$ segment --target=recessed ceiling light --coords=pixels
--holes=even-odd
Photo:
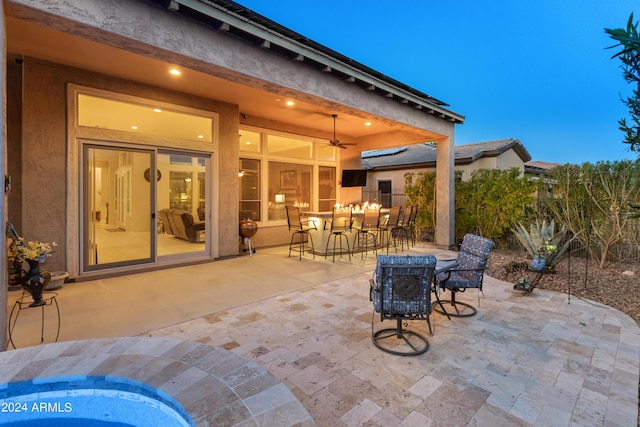
[[[287,101],[286,104],[288,106],[292,106],[296,104],[292,101]]]
[[[372,123],[367,121],[367,122],[364,123],[365,126],[371,126],[372,124]]]
[[[158,108],[155,108],[153,111],[157,113],[163,112],[162,111],[162,110]]]
[[[138,126],[133,125],[132,127],[131,125],[131,129],[136,130],[138,130]]]
[[[247,145],[251,145],[251,141],[246,141],[245,144]]]
[[[199,135],[198,134],[197,138],[201,139],[205,137],[203,135]]]
[[[170,68],[169,73],[176,76],[181,75],[181,71],[180,71],[177,69],[171,69]]]

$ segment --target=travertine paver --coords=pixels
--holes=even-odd
[[[73,376],[77,379],[89,376],[116,376],[138,381],[156,387],[172,396],[192,418],[196,426],[286,426],[311,427],[316,425],[306,410],[288,388],[257,364],[228,351],[196,342],[188,343],[178,339],[170,338],[129,337],[118,339],[102,339],[48,344],[0,353],[0,384],[48,377]]]
[[[569,304],[565,295],[537,289],[530,297],[514,291],[511,284],[486,278],[484,296],[480,301],[478,314],[473,317],[448,320],[443,315],[434,315],[435,335],[429,338],[430,350],[417,357],[394,356],[380,351],[371,344],[371,304],[368,298],[369,274],[358,274],[346,280],[334,281],[216,314],[207,319],[202,318],[154,331],[151,336],[170,336],[224,347],[263,366],[290,388],[306,407],[319,426],[405,425],[446,426],[454,425],[485,426],[625,426],[636,425],[640,351],[640,330],[632,319],[614,309],[573,297]],[[458,296],[463,300],[478,305],[478,293],[471,291]],[[414,322],[413,327],[428,333],[426,323]]]
[[[122,279],[66,286],[61,295],[63,329],[60,343],[0,353],[0,378],[26,378],[30,375],[85,375],[91,372],[123,372],[185,400],[194,414],[208,413],[200,425],[240,425],[253,410],[254,423],[281,426],[299,419],[301,426],[312,425],[336,427],[352,425],[383,426],[636,426],[640,351],[640,332],[633,319],[613,309],[574,297],[568,305],[567,295],[538,289],[528,297],[513,291],[512,285],[486,278],[484,296],[479,303],[475,290],[458,297],[480,307],[476,317],[448,320],[440,314],[432,317],[435,332],[428,352],[418,357],[398,357],[380,351],[371,344],[371,303],[368,298],[369,280],[375,264],[374,256],[360,260],[288,259],[286,247],[259,250],[253,257],[189,267],[190,281],[181,284],[179,296],[166,290],[167,283],[176,288],[172,270],[132,275],[124,285]],[[85,298],[98,298],[105,303],[111,293],[130,297],[104,309],[108,314],[84,310]],[[196,398],[215,383],[210,376],[234,385],[236,401],[227,394]],[[21,325],[21,342],[39,334],[40,322]],[[78,341],[90,333],[94,336],[134,335],[138,337]],[[411,254],[434,253],[434,247],[416,246]],[[151,294],[155,304],[149,311],[139,311]],[[246,275],[248,269],[261,272],[259,281]],[[176,297],[196,294],[204,303]],[[427,334],[426,322],[416,323],[412,326]],[[143,293],[132,293],[134,280]],[[94,328],[74,328],[87,322]],[[162,339],[146,341],[148,335]],[[230,404],[219,407],[225,397]]]

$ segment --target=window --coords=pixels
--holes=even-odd
[[[261,133],[242,129],[241,128],[239,138],[239,150],[254,153],[261,153]]]
[[[204,142],[213,142],[213,118],[188,113],[168,110],[164,108],[155,108],[151,105],[143,105],[127,101],[122,101],[84,94],[78,94],[78,126],[106,129],[153,136],[170,137],[185,140]]]
[[[306,159],[308,160],[313,158],[313,142],[311,141],[276,135],[267,135],[267,153],[284,157],[299,159]]]
[[[253,128],[239,130],[239,148],[241,155],[239,166],[239,210],[240,220],[248,218],[258,221],[286,221],[286,206],[298,206],[302,211],[323,210],[330,210],[336,202],[336,192],[337,150],[324,140]]]
[[[261,191],[260,184],[261,180],[260,165],[260,160],[240,158],[239,163],[239,201],[240,205],[239,214],[239,221],[248,218],[257,221],[261,221],[261,210],[260,195]]]
[[[311,207],[312,175],[313,169],[311,165],[299,165],[291,163],[273,162],[269,162],[269,174],[268,178],[269,200],[269,220],[277,220],[286,219],[286,214],[285,205],[300,207],[300,211],[309,211]]]
[[[319,202],[318,209],[321,211],[330,211],[336,203],[336,167],[319,166]]]
[[[190,211],[192,203],[192,176],[191,172],[170,171],[169,206],[170,209],[180,209]]]

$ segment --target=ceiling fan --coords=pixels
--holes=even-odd
[[[345,144],[340,142],[336,137],[336,122],[337,114],[332,114],[334,124],[333,137],[329,142],[330,145],[336,147],[344,149],[348,148],[345,146],[347,145],[354,145],[352,144]]]

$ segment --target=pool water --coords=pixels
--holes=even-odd
[[[77,377],[57,377],[15,382],[0,385],[0,425],[14,427],[48,426],[125,427],[150,426],[187,427],[195,425],[182,406],[169,395],[156,388],[140,382],[124,378],[108,376],[79,376]]]

